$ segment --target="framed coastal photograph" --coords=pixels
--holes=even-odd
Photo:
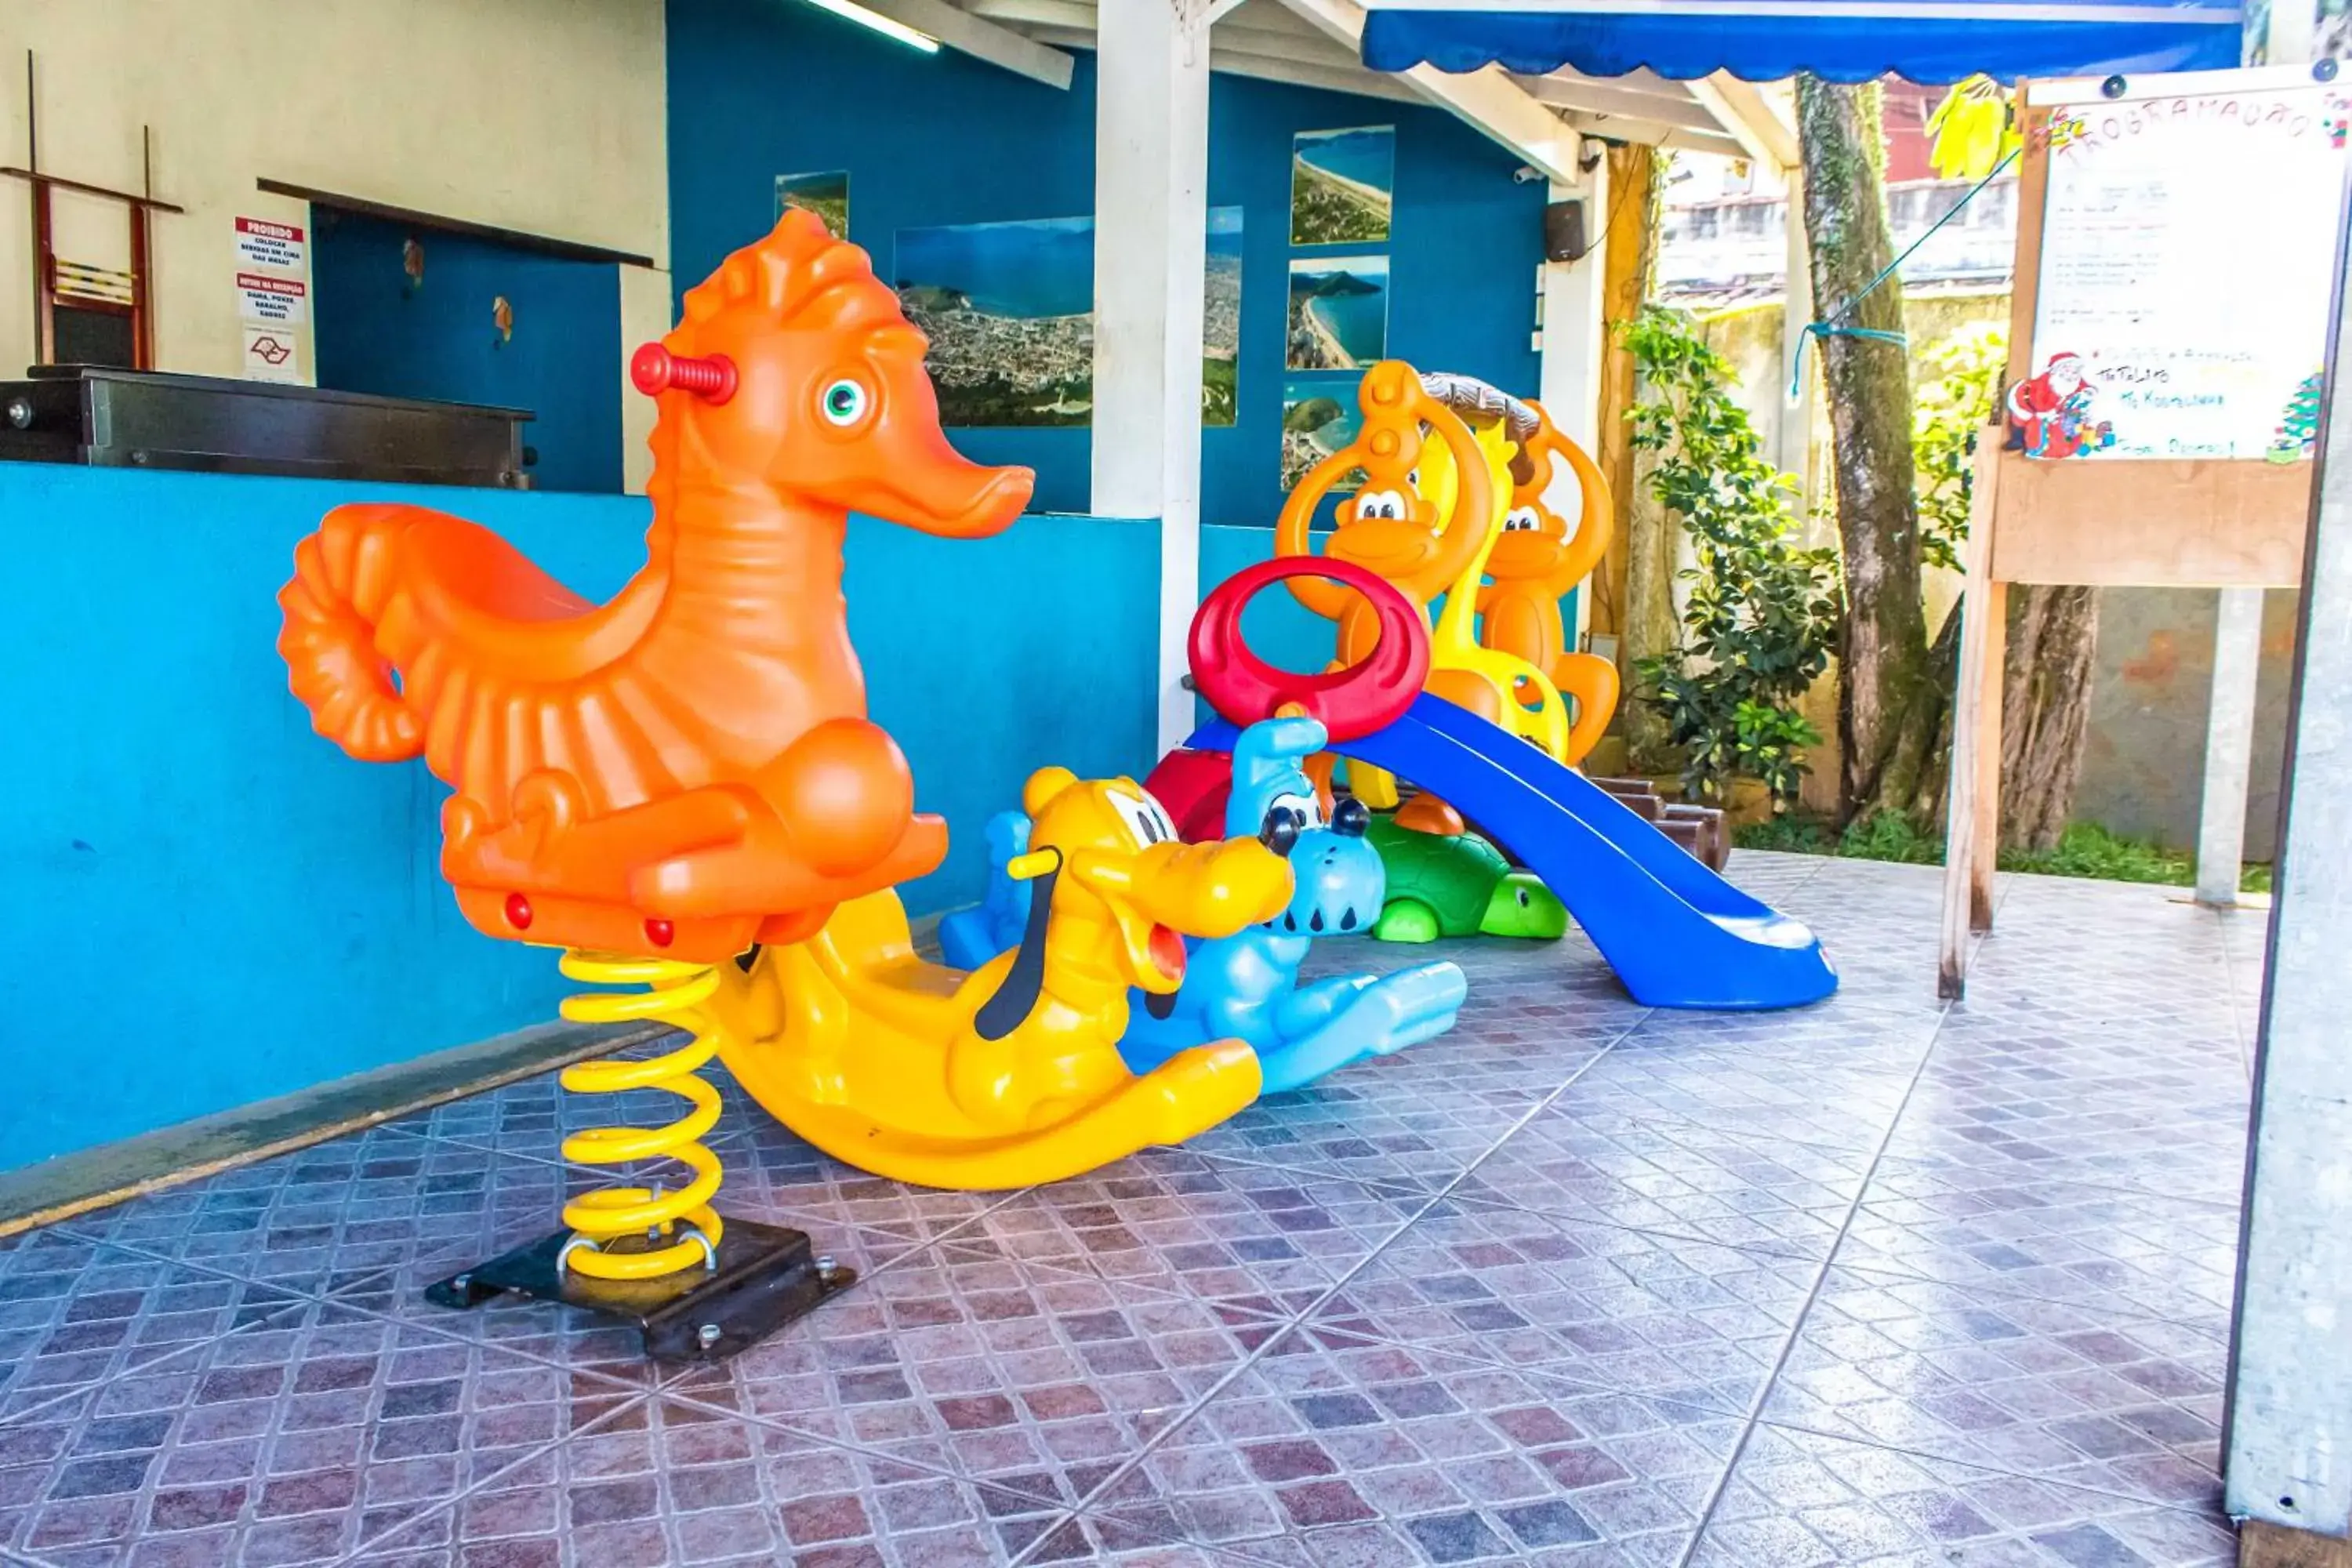
[[[898,230],[893,281],[908,316],[930,340],[928,362],[945,426],[1067,426],[1091,424],[1094,219],[1082,216]],[[1209,214],[1204,290],[1202,423],[1228,426],[1236,422],[1243,208],[1213,207]]]
[[[830,171],[778,175],[775,180],[776,216],[779,220],[787,208],[797,207],[815,213],[836,240],[848,238],[849,174],[845,170]]]
[[[1390,264],[1387,256],[1367,254],[1292,258],[1289,268],[1286,367],[1297,371],[1340,371],[1362,369],[1385,357]]]
[[[929,370],[937,391],[942,423],[950,426],[1072,426],[1090,424],[1092,395],[1093,219],[1087,216],[909,229],[897,232],[894,281],[906,314],[929,339]]]
[[[1297,133],[1294,138],[1292,167],[1291,245],[1307,246],[1387,242],[1391,233],[1396,131],[1392,125]]]
[[[1208,215],[1202,353],[1202,426],[1232,426],[1236,419],[1242,271],[1243,208],[1237,205],[1212,208]]]
[[[1286,492],[1294,488],[1315,465],[1351,444],[1361,431],[1361,413],[1357,402],[1358,384],[1344,377],[1316,380],[1288,379],[1284,383],[1284,408],[1282,426],[1281,486]],[[1356,468],[1331,488],[1333,493],[1351,492],[1361,484],[1364,475]]]

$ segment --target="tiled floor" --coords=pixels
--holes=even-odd
[[[1737,878],[1816,925],[1845,975],[1837,999],[1794,1016],[1671,1016],[1633,1006],[1583,945],[1460,944],[1474,995],[1457,1034],[1250,1112],[1183,1150],[1154,1152],[1060,1187],[986,1197],[904,1190],[818,1157],[728,1089],[726,1208],[803,1226],[866,1279],[808,1321],[724,1366],[665,1373],[636,1363],[632,1341],[520,1303],[453,1315],[420,1301],[424,1283],[550,1228],[562,1194],[584,1183],[557,1161],[559,1131],[610,1118],[541,1079],[0,1245],[0,1560],[52,1565],[344,1563],[509,1568],[715,1563],[1377,1564],[1484,1562],[1765,1568],[1837,1563],[2100,1568],[2227,1563],[2214,1468],[2262,916],[2198,912],[2162,889],[2015,879],[1964,1008],[1933,1001],[1934,871],[1747,855]]]

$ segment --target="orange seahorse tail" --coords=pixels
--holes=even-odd
[[[338,506],[296,548],[296,574],[277,595],[285,617],[277,646],[289,668],[290,690],[310,712],[316,731],[362,761],[394,762],[417,756],[425,747],[425,717],[404,700],[392,662],[379,650],[376,627],[386,605],[400,586],[400,538],[415,519],[415,509],[392,503]]]

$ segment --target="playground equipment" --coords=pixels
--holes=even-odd
[[[1620,676],[1612,660],[1570,649],[1560,603],[1601,563],[1614,532],[1613,504],[1607,482],[1588,453],[1557,429],[1541,405],[1530,400],[1520,405],[1534,423],[1517,437],[1508,470],[1513,485],[1509,506],[1486,563],[1487,583],[1476,592],[1480,646],[1519,658],[1547,672],[1559,691],[1575,699],[1577,716],[1563,761],[1578,762],[1590,752],[1613,715],[1620,697]],[[1547,496],[1559,464],[1566,466],[1577,482],[1581,503],[1575,533]]]
[[[1302,762],[1325,748],[1328,732],[1313,718],[1281,716],[1242,731],[1232,757],[1224,836],[1286,841],[1295,888],[1286,907],[1262,922],[1198,945],[1191,953],[1182,985],[1173,995],[1145,994],[1119,1047],[1130,1070],[1148,1074],[1207,1040],[1241,1039],[1257,1055],[1265,1094],[1298,1089],[1366,1057],[1389,1054],[1448,1030],[1466,993],[1466,981],[1454,963],[1428,963],[1389,974],[1328,977],[1301,985],[1297,973],[1314,940],[1370,933],[1385,897],[1381,858],[1364,839],[1370,814],[1360,802],[1345,801],[1328,825]],[[976,963],[1011,944],[1026,919],[1025,886],[1009,871],[1027,847],[1031,826],[1024,816],[1008,812],[990,823],[992,873],[988,896],[979,908],[952,912],[940,922],[940,942],[951,963]]]
[[[1184,809],[1214,774],[1215,753],[1230,753],[1240,731],[1293,702],[1327,723],[1331,749],[1444,795],[1554,889],[1636,1000],[1650,1005],[1712,1009],[1773,1008],[1816,1001],[1834,991],[1837,980],[1811,931],[1724,881],[1599,787],[1530,743],[1443,698],[1424,691],[1388,722],[1363,728],[1331,720],[1330,711],[1378,711],[1368,689],[1396,679],[1381,659],[1318,676],[1292,676],[1256,658],[1240,639],[1240,617],[1246,601],[1274,581],[1317,574],[1364,597],[1363,617],[1384,637],[1419,619],[1417,608],[1389,584],[1336,561],[1289,554],[1251,568],[1213,592],[1195,622],[1192,665],[1197,690],[1223,718],[1201,729],[1151,776]]]
[[[971,464],[947,444],[923,364],[924,342],[860,252],[796,210],[685,297],[683,322],[632,360],[634,384],[657,402],[646,564],[605,605],[579,599],[485,528],[407,504],[339,507],[298,547],[278,647],[318,731],[364,761],[424,760],[455,792],[445,806],[442,867],[467,919],[485,934],[567,949],[567,975],[647,990],[573,997],[562,1012],[576,1021],[662,1020],[688,1031],[688,1045],[648,1060],[586,1063],[563,1073],[564,1088],[585,1094],[657,1087],[687,1101],[686,1114],[660,1129],[597,1129],[566,1140],[565,1157],[605,1165],[667,1157],[691,1173],[683,1185],[621,1186],[567,1205],[564,1231],[436,1286],[435,1299],[467,1307],[507,1289],[635,1321],[655,1356],[723,1356],[850,1281],[799,1232],[719,1218],[719,1161],[701,1142],[719,1112],[717,1094],[695,1074],[716,1053],[738,1061],[725,992],[744,978],[731,961],[754,942],[793,943],[816,935],[839,906],[934,868],[946,852],[944,823],[914,814],[908,768],[893,739],[866,720],[864,684],[844,626],[840,557],[850,508],[943,536],[982,537],[1008,527],[1030,498],[1031,472]]]
[[[1603,732],[1620,700],[1620,678],[1613,661],[1570,648],[1560,601],[1600,563],[1614,533],[1613,502],[1605,479],[1585,449],[1559,431],[1539,404],[1526,402],[1537,426],[1511,459],[1511,505],[1486,563],[1486,584],[1478,591],[1479,640],[1487,648],[1510,653],[1549,671],[1559,691],[1576,700],[1577,716],[1565,761],[1580,762]],[[1597,783],[1717,872],[1727,863],[1730,837],[1719,808],[1662,801],[1647,779],[1594,779]],[[1567,467],[1580,492],[1580,516],[1571,537],[1568,521],[1549,499],[1559,466]]]
[[[838,1158],[879,1174],[925,1186],[996,1188],[1059,1180],[1156,1143],[1180,1142],[1233,1115],[1261,1092],[1259,1061],[1240,1040],[1204,1037],[1136,1077],[1117,1048],[1129,1020],[1129,993],[1175,994],[1189,970],[1185,937],[1218,938],[1278,915],[1292,895],[1286,834],[1188,846],[1159,803],[1131,780],[1085,781],[1049,767],[1032,775],[1023,795],[1033,846],[1006,862],[1005,876],[1031,886],[1020,943],[968,973],[919,961],[898,897],[887,891],[844,904],[814,940],[761,951],[743,984],[725,987],[712,1001],[726,1026],[727,1061],[751,1093],[803,1137]]]
[[[1276,524],[1275,547],[1277,557],[1312,556],[1311,519],[1328,490],[1360,466],[1367,476],[1325,542],[1325,557],[1365,567],[1404,594],[1423,616],[1441,594],[1447,603],[1430,633],[1430,690],[1533,741],[1555,757],[1569,758],[1571,730],[1565,702],[1547,672],[1511,654],[1481,647],[1475,637],[1477,591],[1502,526],[1512,443],[1533,435],[1537,421],[1526,405],[1470,377],[1421,374],[1402,361],[1386,361],[1367,371],[1359,393],[1363,421],[1356,439],[1310,469],[1292,489]],[[1288,589],[1304,607],[1338,623],[1338,663],[1352,665],[1368,657],[1370,620],[1360,599],[1320,580],[1291,580]],[[1399,805],[1394,781],[1367,763],[1349,770],[1352,793],[1376,809]],[[1404,807],[1406,823],[1457,832],[1461,824],[1433,795]]]
[[[1372,819],[1367,836],[1386,870],[1387,893],[1374,934],[1385,942],[1423,942],[1442,937],[1494,936],[1550,941],[1565,935],[1569,914],[1558,897],[1531,872],[1513,868],[1506,857],[1483,837],[1466,830],[1444,834],[1406,828],[1386,816]]]

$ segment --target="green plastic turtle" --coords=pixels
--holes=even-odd
[[[1565,935],[1569,915],[1559,899],[1531,871],[1514,868],[1490,841],[1473,832],[1433,834],[1399,826],[1389,814],[1375,815],[1366,835],[1382,858],[1387,889],[1381,914],[1371,933],[1379,941],[1422,943],[1442,937],[1488,935],[1549,941]]]

